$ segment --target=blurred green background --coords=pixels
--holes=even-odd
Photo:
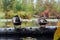
[[[30,19],[28,20],[35,18],[34,16],[33,18],[33,15],[37,15],[41,16],[39,15],[47,9],[51,10],[47,13],[49,13],[49,16],[58,16],[60,15],[60,0],[0,0],[0,19],[12,19],[14,15],[18,14],[20,18],[21,17],[23,19]],[[22,27],[35,26],[36,26],[38,25],[33,22],[23,22]],[[4,23],[0,22],[0,27],[4,27],[7,26],[12,27],[14,25],[10,22],[8,22]],[[49,17],[48,16],[48,18],[49,18]],[[57,17],[55,17],[55,18],[56,18]]]

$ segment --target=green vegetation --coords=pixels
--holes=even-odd
[[[50,3],[49,0],[43,1],[42,0],[0,0],[0,19],[11,19],[15,14],[18,14],[20,17],[24,19],[32,19],[32,18],[35,18],[33,17],[34,14],[38,15],[45,11],[44,10],[49,9],[50,10],[49,13],[50,13],[50,17],[52,14],[56,13],[56,15],[53,15],[53,16],[56,16],[57,15],[60,14],[60,5],[59,4],[60,4],[60,1],[58,0],[58,2],[56,2],[55,0],[50,0]],[[33,25],[30,23],[29,26]],[[8,23],[6,23],[6,26]],[[24,23],[22,25],[24,25]],[[28,25],[28,22],[27,25]],[[34,23],[33,23],[34,24]],[[30,24],[31,24],[31,25]]]

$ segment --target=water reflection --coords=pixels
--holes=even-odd
[[[23,40],[23,38],[0,38],[0,40]]]
[[[32,40],[32,39],[20,38],[0,38],[0,40]]]
[[[27,38],[0,38],[0,40],[54,40],[50,38],[40,37],[42,38],[33,38],[29,37]]]

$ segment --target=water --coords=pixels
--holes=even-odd
[[[22,38],[0,38],[0,40],[22,40]]]
[[[32,38],[0,38],[0,40],[35,40]]]
[[[28,37],[26,38],[0,38],[0,40],[54,40],[50,38],[40,37],[42,38],[34,38]]]

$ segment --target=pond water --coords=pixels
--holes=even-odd
[[[0,38],[0,40],[54,40],[50,38],[40,37],[42,38],[32,38],[28,37],[30,38]]]

